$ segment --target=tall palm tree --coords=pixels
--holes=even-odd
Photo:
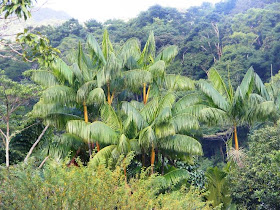
[[[124,60],[126,71],[123,71],[125,86],[133,92],[138,94],[142,88],[143,103],[146,104],[150,95],[151,88],[154,88],[153,92],[157,92],[158,88],[164,84],[164,80],[167,75],[165,71],[166,66],[174,59],[178,52],[178,47],[173,45],[166,47],[160,51],[160,52],[156,57],[156,48],[154,34],[153,32],[150,32],[148,39],[142,51],[139,42],[134,40],[130,45],[130,51],[127,52],[133,52],[132,56],[124,56],[125,60]]]
[[[239,86],[234,90],[229,80],[227,85],[218,72],[214,69],[209,69],[208,78],[209,82],[202,80],[197,83],[204,95],[202,102],[203,103],[199,108],[199,116],[202,121],[212,124],[224,124],[233,127],[234,133],[235,150],[239,150],[239,146],[237,134],[237,126],[247,123],[252,124],[253,122],[265,119],[271,114],[274,109],[274,103],[261,80],[251,67],[247,72]]]
[[[76,62],[69,66],[60,59],[56,60],[51,69],[52,70],[40,70],[32,71],[32,75],[31,78],[36,82],[46,87],[39,102],[34,107],[33,112],[39,116],[43,117],[53,123],[55,122],[55,126],[60,127],[65,127],[67,121],[71,119],[78,119],[77,114],[79,113],[78,109],[82,107],[85,122],[89,122],[88,111],[88,105],[92,105],[98,103],[103,103],[104,99],[104,92],[102,88],[98,87],[98,81],[97,76],[98,72],[88,56],[83,52],[81,44],[80,42],[73,60]],[[97,147],[99,151],[99,146],[97,142]],[[91,154],[90,144],[89,149]]]
[[[155,97],[144,106],[142,108],[135,106],[135,103],[131,102],[122,102],[122,109],[127,116],[127,121],[129,125],[135,125],[137,130],[139,146],[146,152],[151,151],[151,161],[152,173],[154,172],[155,156],[155,149],[164,150],[181,154],[198,155],[202,155],[202,149],[200,144],[197,140],[190,136],[188,131],[194,129],[198,129],[199,125],[198,121],[195,116],[187,113],[183,113],[178,111],[181,101],[178,101],[178,104],[175,103],[176,97],[172,92],[170,92],[161,97]]]

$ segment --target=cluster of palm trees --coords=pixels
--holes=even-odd
[[[57,59],[49,69],[37,70],[32,71],[31,79],[45,87],[40,100],[34,107],[33,114],[43,119],[46,123],[64,131],[61,138],[54,144],[48,148],[49,155],[53,151],[64,151],[65,155],[70,149],[74,158],[86,144],[92,164],[107,163],[109,159],[117,160],[119,156],[134,151],[138,159],[142,160],[142,166],[150,165],[152,174],[155,170],[156,162],[164,164],[166,159],[179,159],[195,155],[202,155],[202,148],[200,142],[194,138],[194,131],[198,130],[201,124],[206,123],[212,125],[222,124],[234,129],[235,150],[239,149],[237,134],[237,126],[269,117],[277,109],[272,96],[252,68],[249,69],[240,85],[234,90],[229,79],[226,83],[215,69],[210,69],[208,73],[208,80],[194,81],[184,76],[165,73],[166,67],[178,53],[177,46],[169,46],[163,49],[156,55],[156,49],[154,35],[152,31],[142,51],[138,39],[131,39],[124,43],[118,50],[114,50],[107,31],[105,30],[101,47],[93,36],[88,36],[85,47],[80,42],[77,50],[69,55],[67,62]],[[94,148],[97,153],[93,154]]]

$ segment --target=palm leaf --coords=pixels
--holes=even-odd
[[[127,87],[134,89],[132,90],[137,90],[142,87],[145,82],[147,84],[152,82],[152,76],[151,72],[144,70],[136,69],[138,70],[133,70],[127,71],[123,73],[124,79],[124,81]]]
[[[155,118],[157,113],[158,107],[158,98],[155,97],[144,106],[143,107],[140,112],[143,117],[144,118],[146,122],[150,124]]]
[[[93,90],[89,92],[88,97],[86,103],[89,105],[91,105],[95,103],[97,104],[101,104],[104,103],[105,99],[105,94],[103,89],[101,88],[97,88],[93,89]]]
[[[106,60],[100,47],[98,43],[94,37],[90,34],[90,36],[89,34],[87,38],[87,42],[89,49],[89,50],[91,57],[97,64],[101,64],[105,65],[106,64]]]
[[[108,145],[113,144],[117,145],[118,144],[119,136],[113,129],[104,123],[99,121],[95,121],[88,126],[88,131],[90,139],[91,140],[97,141],[104,144]]]
[[[245,96],[250,94],[253,90],[254,84],[254,71],[252,67],[251,66],[245,75],[240,85],[240,91],[242,95],[242,97],[246,97]]]
[[[190,176],[187,170],[183,169],[177,169],[173,170],[165,174],[163,177],[165,181],[164,184],[164,188],[167,188],[177,184],[183,180],[188,179]]]
[[[35,70],[37,71],[32,71],[32,75],[31,78],[34,82],[46,87],[49,87],[59,85],[59,81],[57,79],[51,72],[43,70]]]
[[[149,35],[148,39],[144,47],[139,60],[139,63],[143,65],[143,66],[147,66],[149,63],[153,63],[153,59],[155,56],[156,46],[155,44],[154,33],[151,31]]]
[[[98,167],[101,164],[105,164],[107,167],[108,161],[108,159],[112,157],[112,151],[118,146],[114,145],[110,145],[110,146],[105,147],[98,152],[90,161],[89,164],[94,168]]]
[[[171,90],[177,91],[181,91],[194,90],[195,87],[194,84],[193,80],[192,80],[187,77],[179,75],[171,74],[166,74],[165,77],[165,81],[166,89]]]
[[[201,95],[196,93],[193,93],[186,95],[177,101],[174,105],[172,109],[173,113],[176,114],[180,113],[184,110],[190,106],[200,103],[202,100]]]
[[[165,62],[165,64],[169,64],[176,56],[178,53],[178,47],[174,45],[170,45],[172,46],[165,47],[158,55],[155,60],[157,61],[161,60]]]
[[[139,138],[139,143],[141,146],[145,148],[149,148],[151,145],[156,143],[156,136],[154,132],[154,131],[151,126],[149,126],[144,129],[140,131]]]
[[[54,75],[58,75],[63,77],[63,79],[67,81],[71,84],[73,84],[74,73],[73,72],[69,66],[62,60],[61,59],[57,59],[54,63],[53,61],[53,64],[52,68],[53,66]]]
[[[113,129],[119,131],[123,130],[122,129],[122,124],[120,120],[112,106],[111,107],[108,103],[104,103],[104,104],[101,108],[101,117],[102,121]]]
[[[230,97],[227,87],[225,83],[216,69],[212,68],[211,68],[208,73],[208,78],[211,82],[214,88],[215,89],[223,96],[227,98],[229,101]]]
[[[90,81],[85,83],[78,89],[76,99],[77,97],[77,101],[81,103],[82,102],[86,100],[89,94],[89,92],[93,90],[94,88],[95,86],[96,88],[96,82],[94,81]]]
[[[174,126],[176,133],[184,131],[189,131],[193,129],[197,130],[198,128],[199,130],[199,123],[196,117],[193,116],[185,113],[182,114],[178,115],[177,115],[172,118],[172,120],[171,120]]]
[[[76,92],[71,88],[66,86],[58,85],[57,86],[53,86],[43,91],[42,96],[44,102],[52,103],[56,103],[58,102],[67,104],[68,103],[75,102],[75,100]]]
[[[229,104],[223,96],[211,85],[205,81],[204,82],[203,80],[198,82],[200,88],[202,92],[210,98],[214,103],[217,106],[221,109],[226,110],[229,108]]]
[[[105,28],[103,35],[102,48],[102,52],[106,61],[107,61],[109,57],[111,52],[113,52],[113,47],[111,41],[110,41],[108,32]]]
[[[167,150],[174,151],[181,153],[187,153],[193,155],[202,155],[202,148],[200,143],[195,139],[189,136],[176,134],[176,135],[170,137],[165,139],[160,142],[160,147]]]
[[[135,123],[138,129],[141,130],[146,127],[148,126],[148,125],[144,118],[139,111],[128,102],[123,102],[122,105],[122,109],[124,112],[128,117],[128,121],[131,122]]]

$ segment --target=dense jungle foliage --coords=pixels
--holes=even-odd
[[[0,165],[0,208],[7,209],[166,209],[280,209],[280,126],[279,122],[280,70],[280,3],[274,0],[227,0],[216,4],[204,3],[199,7],[192,7],[183,12],[155,5],[127,22],[120,20],[109,20],[101,24],[95,20],[89,20],[83,24],[73,18],[56,27],[48,26],[27,29],[18,35],[15,42],[1,38],[0,63],[0,124]],[[9,19],[13,15],[25,20],[31,17],[32,1],[5,1],[1,2],[1,17]]]

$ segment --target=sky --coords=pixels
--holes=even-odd
[[[217,3],[222,0],[77,0],[37,0],[37,6],[41,6],[49,8],[60,11],[64,11],[73,17],[83,22],[90,19],[95,19],[101,22],[103,22],[109,19],[120,19],[127,20],[136,17],[141,11],[145,11],[151,6],[158,4],[162,6],[169,7],[173,7],[179,9],[179,10],[186,9],[192,6],[198,6],[205,2]]]

